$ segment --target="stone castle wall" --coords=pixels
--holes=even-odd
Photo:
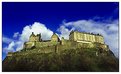
[[[29,41],[24,43],[24,49],[20,51],[28,51],[27,53],[21,52],[20,56],[21,55],[26,55],[30,53],[38,53],[36,52],[43,53],[49,53],[53,52],[58,53],[62,51],[63,50],[76,49],[80,48],[78,49],[82,48],[80,49],[87,48],[97,48],[97,50],[103,50],[108,51],[109,49],[108,44],[107,46],[104,42],[104,40],[103,36],[99,35],[91,34],[87,33],[83,33],[76,31],[72,32],[71,32],[69,36],[69,40],[67,40],[62,37],[61,41],[59,38],[56,34],[54,34],[52,35],[51,40],[42,40],[41,38],[41,34],[35,35],[33,34],[35,33],[32,33],[29,39]],[[12,53],[8,53],[7,57],[8,56],[12,56],[14,54]]]
[[[46,47],[53,46],[61,43],[59,42],[51,42],[53,41],[43,42],[32,41],[30,42],[26,42],[24,45],[25,48],[32,48],[34,45],[37,49],[38,48]]]
[[[40,41],[39,37],[37,36],[33,37],[31,37],[30,36],[29,41]]]
[[[59,52],[61,50],[70,49],[85,48],[90,48],[99,47],[107,49],[108,47],[105,43],[104,45],[104,41],[103,36],[94,34],[86,33],[79,32],[77,31],[73,31],[75,32],[71,32],[69,36],[69,40],[67,40],[63,38],[60,40],[58,36],[54,33],[51,38],[51,40],[43,41],[38,38],[40,38],[39,35],[35,36],[32,32],[32,36],[31,34],[29,41],[24,43],[24,48],[26,49],[30,49],[34,47],[34,48],[38,49],[38,52],[48,53],[49,52],[57,52],[55,51]],[[41,48],[41,52],[40,50]]]
[[[104,40],[103,36],[94,34],[87,33],[77,32],[79,31],[75,31],[71,33],[69,37],[69,40],[74,41],[82,41],[93,42],[97,42],[103,44],[104,44]]]
[[[66,43],[62,45],[60,44],[59,43],[48,46],[47,45],[42,47],[41,45],[40,47],[40,43],[44,43],[42,42],[36,42],[36,46],[35,44],[36,48],[37,49],[27,50],[28,52],[27,53],[21,52],[20,56],[21,55],[26,55],[30,53],[38,53],[36,52],[41,53],[49,53],[53,52],[58,53],[64,50],[74,49],[81,48],[81,49],[86,48],[93,48],[97,47],[100,48],[100,47],[107,51],[109,50],[107,48],[109,47],[107,45],[103,44],[87,43],[82,43],[74,41],[71,41],[65,40]],[[14,54],[12,53],[8,53],[7,57],[8,56],[12,56]],[[52,44],[51,42],[43,42],[45,43]],[[29,42],[30,44],[29,45],[33,43],[34,42]]]

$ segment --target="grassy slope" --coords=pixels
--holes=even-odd
[[[95,54],[96,49],[81,49],[73,50],[75,49],[71,49],[69,50],[65,50],[59,53],[60,54],[54,53],[43,54],[41,53],[30,53],[26,55],[22,55],[20,56],[21,53],[26,53],[30,51],[26,51],[18,53],[15,55],[11,57],[7,57],[3,62],[2,70],[5,71],[119,71],[118,62],[118,60],[113,56],[114,55],[109,53],[111,52],[104,52],[104,54],[99,54],[101,55],[97,56]],[[33,51],[35,50],[31,50],[31,52]]]

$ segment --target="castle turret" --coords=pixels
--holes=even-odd
[[[35,35],[33,31],[29,38],[29,41],[35,41]]]
[[[64,45],[65,41],[64,37],[62,37],[61,40],[61,45]]]
[[[35,41],[42,41],[41,37],[41,33],[39,34],[37,34],[36,38],[37,40]]]
[[[35,36],[34,32],[31,32],[33,33],[29,36]]]
[[[59,42],[60,40],[58,36],[54,33],[51,38],[51,41],[55,42]]]
[[[39,34],[35,35],[32,31],[32,35],[31,33],[29,40],[30,42],[37,41],[41,41],[41,34]]]

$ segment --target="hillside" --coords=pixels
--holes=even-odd
[[[12,55],[14,56],[9,56],[5,58],[5,59],[2,63],[2,71],[30,71],[28,72],[34,71],[38,71],[43,72],[47,71],[51,72],[53,71],[60,72],[66,71],[66,72],[70,71],[75,72],[85,72],[89,71],[94,72],[102,72],[109,71],[107,72],[114,71],[119,71],[119,61],[114,55],[111,51],[99,51],[99,50],[95,48],[91,49],[92,48],[88,49],[81,48],[79,49],[74,49],[64,50],[59,53],[40,53],[36,51],[39,49],[35,49],[26,51],[17,52]]]

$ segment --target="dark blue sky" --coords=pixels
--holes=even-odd
[[[15,31],[16,32],[22,31],[23,27],[26,25],[34,23],[36,20],[36,22],[40,22],[44,24],[46,24],[47,27],[53,31],[57,31],[56,30],[62,22],[64,20],[68,21],[72,21],[84,19],[89,19],[95,17],[93,16],[98,16],[106,18],[109,18],[116,9],[118,5],[118,3],[102,3],[91,3],[79,2],[71,3],[73,2],[67,3],[69,2],[64,3],[60,3],[54,2],[56,3],[49,2],[51,3],[39,2],[38,3],[28,2],[30,3],[26,2],[25,3],[19,2],[8,2],[10,3],[3,2],[2,5],[2,23],[3,31],[2,31],[4,35],[11,37]],[[114,20],[116,18],[118,18],[118,14],[113,16]]]
[[[117,15],[119,4],[120,3],[114,2],[57,2],[59,3],[55,2],[2,2],[2,35],[7,37],[12,38],[14,33],[17,32],[21,33],[24,26],[32,24],[35,22],[40,22],[46,25],[46,27],[55,32],[56,32],[57,28],[59,28],[60,24],[65,20],[67,21],[65,22],[74,21],[85,19],[85,20],[94,18],[95,16],[102,17],[104,18],[102,19],[94,19],[97,20],[103,20],[111,17],[111,20],[120,18],[119,17],[119,12]],[[3,48],[6,44],[3,43]],[[3,57],[4,56],[7,54],[3,53]]]

